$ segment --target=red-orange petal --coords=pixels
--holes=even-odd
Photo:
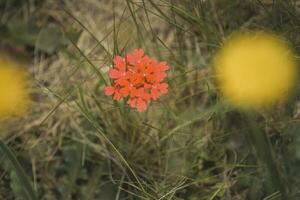
[[[127,97],[129,94],[129,89],[126,87],[120,89],[120,94],[125,97]]]
[[[134,50],[134,57],[138,60],[139,60],[143,57],[144,53],[144,51],[140,48],[138,48]]]
[[[133,54],[130,53],[126,55],[126,59],[129,64],[134,65],[135,65],[137,61],[136,60]]]
[[[134,108],[135,106],[136,108],[136,105],[137,99],[135,98],[130,98],[127,102],[130,106]]]
[[[118,91],[115,91],[113,99],[119,101],[120,100],[122,96],[121,95]]]
[[[158,89],[159,89],[161,93],[167,93],[168,91],[168,84],[164,83],[162,83],[158,85]]]
[[[166,74],[162,72],[158,72],[160,73],[156,73],[155,78],[156,78],[156,82],[162,82],[166,76]]]
[[[130,91],[131,98],[132,97],[136,97],[138,94],[138,90],[134,87],[132,87]]]
[[[105,95],[109,96],[113,94],[114,94],[115,90],[115,88],[111,86],[108,86],[104,88],[104,91]]]
[[[150,103],[151,99],[151,95],[150,94],[145,92],[142,97],[143,101],[144,100],[148,103]]]
[[[130,53],[126,55],[126,58],[128,62],[132,65],[136,65],[137,63],[141,62],[142,56],[143,58],[144,53],[142,49],[138,48],[139,49],[135,49],[133,53]]]
[[[115,55],[114,61],[115,67],[120,70],[123,71],[125,71],[125,62],[121,56],[117,55],[116,57]]]
[[[146,78],[148,82],[152,83],[156,82],[157,78],[155,75],[148,75]]]
[[[147,91],[147,89],[151,89],[152,87],[152,85],[147,83],[144,83],[144,87]]]
[[[110,69],[109,72],[109,77],[112,79],[116,79],[121,78],[122,74],[121,72],[115,69]]]
[[[151,92],[151,96],[153,100],[158,100],[156,99],[160,96],[160,92],[156,89],[152,89]]]
[[[138,99],[137,100],[136,106],[138,111],[141,112],[146,110],[147,106],[146,102],[140,98]]]
[[[128,80],[124,79],[119,79],[115,80],[115,83],[119,85],[125,87],[123,86],[128,86],[129,84]]]
[[[169,70],[169,65],[168,67],[167,62],[163,61],[164,62],[160,62],[159,65],[159,70],[161,71],[165,71]]]

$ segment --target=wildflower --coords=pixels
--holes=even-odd
[[[23,114],[26,109],[29,102],[29,95],[28,86],[29,86],[26,73],[20,69],[18,67],[15,63],[6,58],[1,57],[0,60],[0,119],[2,120],[14,116]]]
[[[148,57],[150,56],[145,55],[142,49],[135,49],[133,53],[128,54],[123,58],[117,55],[114,59],[114,65],[112,69],[110,69],[109,74],[110,79],[112,79],[112,85],[105,87],[104,91],[105,95],[109,96],[113,95],[113,99],[117,101],[121,100],[122,98],[126,98],[128,104],[132,107],[136,108],[140,112],[146,110],[148,105],[152,100],[156,100],[163,94],[168,92],[168,84],[163,82],[166,76],[166,71],[170,68],[166,62],[159,62],[153,58]]]
[[[286,43],[280,38],[272,34],[260,32],[255,32],[253,33],[244,33],[236,35],[226,41],[223,47],[217,55],[214,61],[219,87],[224,97],[233,105],[244,108],[252,108],[256,109],[272,105],[284,99],[295,83],[296,75],[296,64],[293,53]]]

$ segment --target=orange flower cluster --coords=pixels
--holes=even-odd
[[[143,49],[135,49],[133,53],[129,53],[123,58],[117,55],[114,59],[114,64],[113,68],[109,72],[109,77],[113,80],[112,85],[105,87],[104,92],[107,96],[113,95],[113,99],[118,101],[123,98],[127,98],[127,103],[132,107],[137,108],[138,112],[144,111],[152,100],[157,100],[159,96],[163,94],[168,92],[168,84],[163,82],[163,81],[166,76],[166,71],[170,68],[166,62],[159,62],[153,58],[148,57],[150,56],[144,55]]]

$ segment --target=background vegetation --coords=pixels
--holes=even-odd
[[[214,84],[214,79],[210,63],[212,57],[227,36],[236,31],[247,30],[265,30],[272,31],[286,38],[299,56],[300,48],[300,1],[292,0],[82,0],[42,0],[0,0],[0,40],[1,50],[26,65],[34,78],[33,103],[30,112],[23,118],[1,125],[1,138],[9,147],[15,156],[1,156],[0,199],[26,199],[31,185],[38,199],[79,199],[86,200],[90,199],[109,200],[117,199],[194,200],[237,200],[280,199],[278,191],[272,191],[266,169],[258,162],[258,156],[250,144],[248,136],[248,127],[243,115],[236,110],[222,103]],[[169,92],[151,105],[147,112],[139,113],[129,107],[125,102],[117,103],[103,94],[104,82],[101,75],[108,81],[107,72],[112,63],[113,56],[117,54],[123,55],[137,47],[141,47],[150,55],[160,60],[166,60],[171,66],[168,76]],[[271,142],[275,157],[288,192],[288,199],[300,199],[300,150],[299,95],[298,88],[288,103],[258,114],[256,120],[260,128],[265,131]],[[32,184],[22,181],[22,168],[27,175]],[[22,167],[11,164],[11,158],[17,158]]]

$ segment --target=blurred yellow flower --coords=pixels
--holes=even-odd
[[[231,104],[241,108],[251,108],[258,109],[267,107],[285,99],[289,91],[293,88],[296,78],[297,71],[296,68],[296,62],[292,51],[286,43],[280,38],[274,34],[261,32],[248,32],[232,35],[224,44],[223,48],[219,51],[214,60],[214,64],[219,88],[221,91],[225,99]]]
[[[26,72],[18,67],[18,65],[5,57],[0,57],[0,120],[2,120],[14,116],[18,116],[24,113],[28,105],[30,99],[29,96],[29,85],[28,78]]]

